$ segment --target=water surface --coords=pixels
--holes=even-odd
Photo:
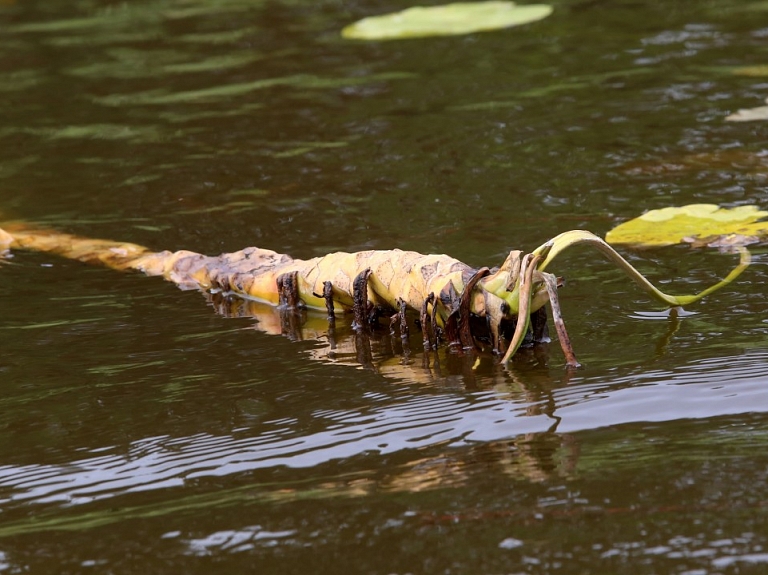
[[[304,329],[285,338],[269,309],[252,310],[260,319],[227,317],[201,295],[163,282],[33,253],[16,252],[0,268],[0,572],[315,573],[758,573],[768,561],[766,534],[768,401],[765,249],[757,245],[753,265],[734,285],[691,308],[688,318],[647,319],[656,307],[597,255],[579,249],[558,262],[563,310],[582,370],[567,373],[558,345],[523,351],[507,371],[491,359],[442,353],[425,361],[415,332],[409,357],[385,333],[375,338],[363,363],[350,326],[339,325],[332,350],[322,316],[308,318]],[[553,16],[522,28],[457,37],[384,42],[342,41],[338,30],[355,19],[404,8],[406,4],[239,0],[76,1],[61,2],[0,2],[0,213],[88,236],[122,239],[161,249],[190,249],[213,254],[255,245],[304,258],[342,250],[394,248],[451,254],[474,266],[499,264],[512,248],[531,249],[566,229],[583,228],[599,234],[646,209],[697,202],[768,205],[765,129],[761,123],[726,123],[727,114],[764,103],[768,79],[753,68],[765,64],[768,11],[762,1],[553,1]],[[630,260],[668,292],[696,292],[731,270],[735,256],[680,247],[627,254]]]

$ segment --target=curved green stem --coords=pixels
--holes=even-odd
[[[567,248],[575,245],[586,244],[593,246],[604,254],[621,268],[641,289],[658,300],[670,306],[682,306],[697,302],[706,296],[727,285],[737,278],[749,265],[751,261],[751,255],[745,247],[739,247],[740,263],[721,281],[697,294],[691,295],[675,296],[664,293],[651,284],[646,278],[608,244],[603,240],[590,232],[581,230],[572,230],[558,235],[535,250],[533,254],[545,257],[538,267],[539,271],[543,271],[550,262],[561,252]]]
[[[534,254],[528,254],[522,259],[521,271],[515,288],[519,294],[519,308],[517,316],[517,324],[511,341],[505,354],[502,359],[502,362],[505,366],[519,348],[530,325],[531,304],[533,292],[533,274],[541,260],[541,256]]]

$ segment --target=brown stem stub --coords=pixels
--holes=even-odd
[[[357,329],[367,329],[368,325],[368,280],[372,270],[368,267],[357,275],[353,282],[353,304],[354,326]]]
[[[328,321],[328,339],[330,348],[332,351],[336,349],[335,328],[335,319],[333,297],[333,287],[331,281],[325,281],[323,284],[323,292],[322,296],[325,301],[326,308],[328,315],[327,319]]]
[[[474,340],[471,333],[470,324],[471,300],[472,292],[478,281],[490,273],[489,268],[483,267],[476,272],[467,282],[461,295],[458,313],[458,330],[459,340],[463,348],[470,348],[474,346]]]
[[[276,281],[279,299],[279,305],[289,309],[298,309],[302,307],[302,303],[299,296],[298,285],[298,272],[295,271],[282,274],[277,277]]]
[[[423,346],[426,351],[430,350],[433,346],[432,339],[433,339],[432,335],[434,331],[434,325],[431,317],[428,313],[429,306],[431,303],[434,312],[434,300],[435,298],[434,293],[430,293],[423,303],[420,316],[420,320],[422,328]]]
[[[278,290],[279,300],[278,312],[280,316],[281,328],[282,334],[286,336],[291,340],[298,341],[302,339],[301,328],[303,321],[302,311],[304,306],[299,296],[298,285],[298,272],[288,272],[277,277],[276,281]]]
[[[403,344],[404,349],[406,349],[409,338],[409,330],[408,326],[406,313],[407,309],[407,305],[405,301],[399,298],[398,303],[399,308],[398,315],[400,322],[400,333]]]
[[[395,327],[399,322],[399,312],[390,316],[390,335],[395,335]]]
[[[323,293],[322,295],[325,301],[325,304],[328,315],[329,322],[333,322],[335,318],[333,296],[333,286],[331,281],[325,281],[323,284]]]
[[[433,349],[437,349],[439,345],[441,337],[442,332],[441,328],[437,325],[436,321],[437,309],[439,303],[437,297],[434,297],[430,316],[430,320],[433,331],[434,343]],[[430,295],[434,295],[434,293]]]

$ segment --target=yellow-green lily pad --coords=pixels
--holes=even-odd
[[[622,244],[640,247],[651,247],[672,245],[680,243],[689,243],[695,246],[705,245],[718,247],[744,245],[758,241],[768,236],[768,221],[758,221],[767,216],[768,212],[760,210],[757,206],[749,205],[732,208],[722,208],[713,204],[693,204],[685,206],[664,208],[652,210],[639,217],[623,223],[606,233],[606,242],[616,245]]]
[[[350,39],[373,40],[381,40],[436,36],[460,35],[481,31],[495,30],[529,23],[548,17],[553,11],[551,6],[542,4],[518,5],[510,1],[487,1],[485,2],[464,2],[428,7],[412,7],[399,12],[365,18],[345,27],[341,32],[342,37]]]

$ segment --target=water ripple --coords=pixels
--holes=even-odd
[[[689,418],[705,418],[764,410],[768,402],[768,352],[758,351],[735,357],[705,360],[671,372],[662,370],[569,386],[551,392],[551,402],[529,401],[492,391],[464,394],[397,396],[361,410],[318,410],[313,414],[321,429],[304,434],[296,422],[275,421],[262,424],[265,429],[255,436],[239,437],[201,433],[186,437],[156,436],[133,442],[126,451],[82,459],[66,465],[0,465],[0,503],[53,503],[71,505],[112,497],[120,494],[179,486],[192,479],[224,476],[273,467],[306,468],[337,460],[373,453],[385,454],[437,445],[457,446],[471,442],[497,441],[555,428],[560,432],[571,432],[638,421],[665,421]]]

